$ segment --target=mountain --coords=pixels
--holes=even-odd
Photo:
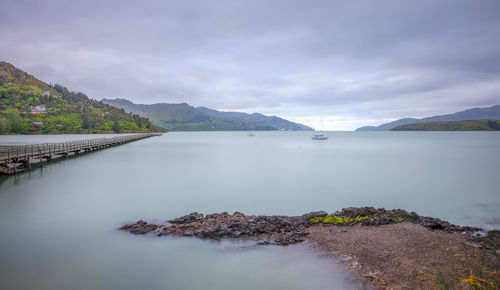
[[[275,116],[267,116],[260,113],[256,113],[250,114],[238,112],[229,112],[219,111],[211,109],[204,107],[197,107],[196,109],[201,112],[211,117],[231,119],[232,118],[239,118],[251,123],[257,123],[263,126],[268,126],[276,128],[278,130],[306,131],[314,130],[312,128],[305,125],[299,123],[295,123],[279,117]]]
[[[397,126],[390,131],[500,131],[500,120],[467,120],[465,121],[441,122],[431,122],[415,123]]]
[[[295,131],[312,130],[312,128],[274,116],[268,116],[258,113],[249,114],[238,112],[225,112],[203,107],[194,107],[185,103],[177,104],[172,104],[162,103],[149,105],[141,104],[135,104],[130,101],[123,99],[103,99],[102,101],[105,103],[148,118],[155,124],[168,130],[181,131],[212,131],[216,130],[225,131],[238,131],[243,130],[250,131],[291,130]]]
[[[58,84],[52,85],[42,82],[31,75],[6,62],[0,62],[0,134],[48,134],[71,133],[124,133],[157,131],[157,129],[149,120],[136,114],[130,114],[121,109],[108,105],[90,98],[81,92],[73,92]]]
[[[356,131],[385,131],[390,130],[398,126],[409,124],[428,122],[449,122],[471,120],[483,120],[487,119],[498,120],[500,119],[500,105],[490,107],[486,108],[476,108],[470,109],[452,114],[433,116],[420,119],[412,118],[407,118],[401,119],[391,122],[382,124],[378,126],[367,126],[356,129]]]

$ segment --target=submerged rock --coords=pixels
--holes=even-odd
[[[134,224],[130,224],[122,226],[120,229],[122,230],[126,230],[133,234],[146,234],[150,232],[155,231],[158,227],[157,225],[153,224],[149,224],[142,220],[140,220]]]

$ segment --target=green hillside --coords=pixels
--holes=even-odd
[[[174,131],[257,131],[290,130],[296,131],[307,130],[314,130],[304,125],[292,122],[276,116],[267,116],[258,113],[250,114],[238,112],[227,112],[219,111],[202,107],[193,107],[186,103],[174,104],[161,103],[148,105],[144,104],[136,104],[124,99],[103,99],[104,103],[124,109],[125,111],[135,113],[148,118],[156,125]]]
[[[500,131],[500,120],[468,120],[466,121],[444,122],[431,122],[419,123],[407,124],[395,127],[390,131]]]
[[[450,114],[427,117],[419,119],[413,118],[405,118],[394,121],[387,123],[382,124],[378,126],[367,126],[361,127],[356,129],[356,131],[387,131],[402,125],[411,124],[421,123],[438,122],[454,122],[472,120],[496,120],[500,119],[500,105],[494,105],[494,106],[483,108],[474,108]]]
[[[60,85],[50,85],[41,81],[6,62],[0,62],[0,134],[49,134],[72,133],[116,133],[149,132],[158,130],[147,119],[136,114],[130,114],[120,109],[89,98],[81,92],[73,92]]]

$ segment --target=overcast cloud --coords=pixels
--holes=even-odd
[[[94,1],[0,0],[0,59],[11,63],[47,82],[56,82],[95,98],[126,98],[137,103],[180,102],[219,109],[272,114],[299,121],[319,129],[350,130],[363,125],[373,125],[403,117],[420,117],[500,104],[500,1],[437,0],[421,1],[290,1],[255,0],[249,1]]]

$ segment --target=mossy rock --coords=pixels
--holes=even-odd
[[[379,217],[374,215],[362,216],[357,216],[353,218],[340,216],[336,215],[326,215],[328,216],[310,218],[308,222],[315,223],[342,225],[351,225],[359,223],[369,226],[376,226],[385,224],[398,223],[410,220],[402,217],[386,218],[388,217]]]

